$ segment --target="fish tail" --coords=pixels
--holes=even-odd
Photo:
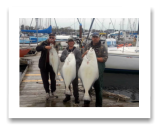
[[[90,101],[91,99],[87,90],[85,90],[85,93],[83,99],[84,100]]]
[[[71,95],[71,92],[67,86],[66,87],[65,94],[67,95]]]

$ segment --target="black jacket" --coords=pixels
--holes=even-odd
[[[48,40],[44,41],[38,44],[38,47],[37,45],[36,49],[38,52],[41,51],[41,55],[39,61],[39,65],[38,65],[40,69],[45,69],[46,67],[46,61],[47,57],[48,49],[45,48],[45,46],[49,46]],[[58,52],[58,46],[55,46],[55,47]]]

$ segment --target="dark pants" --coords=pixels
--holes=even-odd
[[[73,94],[75,98],[79,98],[78,87],[78,70],[76,73],[76,77],[72,82],[73,90]],[[72,87],[69,87],[70,91],[71,89],[70,88]]]
[[[45,91],[47,92],[45,93],[49,93],[49,80],[48,82],[49,78],[49,72],[50,74],[51,88],[51,92],[55,92],[56,88],[56,85],[55,74],[52,68],[48,62],[46,64],[46,69],[44,70],[40,69],[42,79]]]
[[[94,84],[93,85],[93,86],[95,90],[96,99],[95,106],[98,107],[102,107],[102,94],[103,80],[103,76],[105,65],[105,63],[98,62],[99,73],[99,77],[97,81],[96,80]],[[90,101],[84,101],[84,104],[90,104]]]

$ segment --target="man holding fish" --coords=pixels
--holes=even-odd
[[[98,66],[98,68],[96,65],[94,69],[93,67],[93,72],[96,72],[94,73],[99,75],[94,77],[90,76],[92,77],[89,76],[89,79],[93,79],[93,82],[95,82],[89,85],[90,86],[94,85],[93,86],[95,90],[96,97],[96,101],[95,106],[98,107],[102,107],[102,93],[103,79],[103,75],[105,67],[105,62],[107,61],[108,57],[108,53],[106,47],[102,44],[101,43],[99,35],[99,33],[95,32],[94,32],[92,36],[92,42],[88,44],[85,46],[83,55],[82,55],[83,61],[86,59],[84,58],[83,57],[86,57],[87,65],[89,65],[90,61],[89,59],[88,61],[88,50],[90,54],[94,48],[95,53],[94,56],[96,53],[96,59]],[[88,97],[84,97],[84,103],[83,107],[89,107],[90,103],[90,99]],[[81,78],[81,74],[83,76],[82,74],[83,70],[81,71],[80,69],[80,76]],[[92,68],[93,64],[91,64],[91,71],[92,73]],[[88,76],[88,74],[86,74],[85,76],[84,74],[84,77]],[[91,62],[93,60],[92,58]],[[86,83],[89,84],[89,83],[90,82]],[[98,69],[98,74],[97,72]],[[83,66],[82,64],[81,66]],[[80,68],[81,70],[81,67]],[[85,87],[85,84],[84,85]]]
[[[56,82],[55,78],[57,74],[57,71],[54,71],[52,63],[50,63],[50,55],[54,54],[54,52],[49,53],[51,52],[50,51],[53,47],[53,49],[57,54],[58,49],[58,45],[57,47],[55,41],[56,37],[55,39],[55,34],[49,34],[49,39],[47,39],[47,40],[40,43],[36,48],[37,51],[41,51],[41,55],[39,61],[39,66],[40,70],[43,83],[45,91],[46,91],[46,100],[48,100],[50,96],[54,96],[54,93],[56,89]],[[51,93],[49,90],[49,73],[50,73],[51,89]],[[57,64],[57,68],[58,64],[57,63],[53,63],[53,64]],[[56,56],[56,58],[58,62],[58,58]]]
[[[78,104],[79,102],[78,84],[78,70],[82,61],[81,52],[77,49],[75,48],[77,47],[74,47],[75,42],[74,42],[73,38],[69,38],[67,42],[68,43],[68,47],[63,51],[61,56],[60,59],[61,62],[64,62],[64,64],[62,68],[61,73],[62,77],[63,77],[66,88],[65,93],[66,96],[64,100],[62,101],[65,103],[69,101],[70,101],[71,92],[70,87],[70,83],[72,83],[73,87],[73,94],[75,98],[75,104]]]

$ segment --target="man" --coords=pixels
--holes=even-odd
[[[39,66],[40,70],[43,83],[45,91],[46,91],[46,100],[48,100],[50,96],[54,96],[54,93],[56,89],[56,85],[55,74],[53,70],[51,65],[49,63],[49,51],[51,48],[50,43],[52,43],[58,52],[58,45],[57,47],[55,41],[56,37],[55,39],[55,34],[49,34],[49,39],[47,39],[47,40],[40,43],[36,48],[37,51],[41,51],[41,55],[39,61]],[[49,87],[49,74],[50,72],[51,88],[51,92],[50,94]]]
[[[96,101],[95,106],[98,107],[102,107],[102,95],[103,79],[103,74],[105,66],[105,62],[107,61],[108,55],[106,47],[102,44],[101,43],[99,35],[99,33],[95,32],[94,32],[92,36],[92,42],[86,45],[84,49],[84,54],[81,56],[83,57],[85,56],[90,48],[90,47],[94,47],[93,48],[95,51],[97,59],[99,71],[99,77],[93,85],[95,90],[96,97]],[[89,107],[90,101],[84,101],[84,105],[82,106],[86,107]]]
[[[61,62],[64,62],[70,52],[73,52],[75,56],[76,62],[76,77],[73,81],[72,83],[73,87],[73,94],[75,98],[75,103],[78,104],[79,104],[79,100],[78,85],[78,70],[82,61],[82,59],[80,51],[74,47],[75,42],[74,41],[72,38],[69,38],[67,42],[68,43],[68,47],[63,51],[61,56],[60,59]],[[66,98],[62,101],[65,102],[66,102],[70,100],[70,95],[66,95]]]

